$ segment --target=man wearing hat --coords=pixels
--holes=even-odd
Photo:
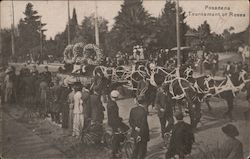
[[[133,159],[142,159],[146,157],[147,147],[147,143],[150,139],[149,134],[149,128],[147,118],[147,111],[145,110],[145,106],[146,104],[144,99],[139,96],[138,98],[137,96],[136,102],[137,106],[131,109],[129,119],[129,123],[132,128],[132,132],[131,134],[134,139],[134,148],[132,156]]]
[[[127,131],[129,128],[126,124],[122,122],[122,118],[119,115],[119,108],[116,102],[116,101],[120,94],[117,90],[113,90],[110,95],[109,102],[108,100],[107,107],[108,125],[112,128],[113,132],[112,150],[112,157],[115,158],[119,157],[118,152],[120,148],[120,144],[124,139],[125,138],[124,134],[121,134],[121,132]]]
[[[118,99],[119,93],[117,90],[113,90],[110,95],[110,98],[107,104],[107,110],[108,124],[112,129],[113,134],[112,151],[112,157],[115,158],[117,157],[118,152],[120,145],[120,143],[122,140],[121,136],[117,133],[119,133],[120,125],[122,119],[123,118],[119,117],[119,108],[116,102],[117,97]]]
[[[64,83],[64,80],[60,85],[58,99],[58,103],[61,105],[62,109],[62,128],[68,128],[69,111],[69,107],[67,102],[67,98],[71,91],[71,90],[67,84],[68,83]]]
[[[51,117],[52,121],[53,121],[58,124],[60,123],[60,119],[61,105],[59,101],[59,97],[61,92],[59,83],[59,79],[57,78],[56,77],[53,81],[53,87],[51,87],[52,99],[51,107],[50,111],[51,113]]]
[[[184,122],[183,119],[184,117],[182,112],[176,112],[175,115],[177,122],[174,126],[172,131],[172,135],[170,141],[169,147],[167,152],[166,153],[165,158],[167,159],[171,159],[172,157],[179,156],[179,159],[184,159],[185,157],[185,155],[190,154],[192,149],[192,145],[194,142],[194,135],[192,131],[192,128],[190,124]]]
[[[241,142],[237,139],[236,140],[236,136],[239,136],[239,132],[237,128],[234,125],[230,124],[225,125],[227,126],[222,127],[222,131],[225,135],[227,139],[221,147],[221,151],[223,156],[223,158],[228,159],[243,159],[243,147]]]

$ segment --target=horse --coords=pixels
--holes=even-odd
[[[144,91],[145,99],[149,99],[146,97],[152,96],[152,92],[152,88],[157,89],[157,87],[163,86],[163,88],[168,95],[172,98],[174,105],[179,107],[180,111],[182,111],[182,107],[184,104],[187,109],[188,109],[187,113],[188,113],[190,117],[191,125],[195,128],[199,122],[201,117],[200,108],[200,103],[196,96],[197,93],[190,83],[190,82],[185,79],[178,76],[179,69],[173,70],[169,70],[165,68],[161,67],[157,67],[152,70],[151,71],[150,79],[148,79],[150,85],[146,87],[143,91]],[[156,94],[156,92],[153,92],[154,93]],[[151,86],[153,87],[148,87]]]
[[[223,116],[225,117],[228,116],[231,120],[232,118],[232,112],[234,105],[233,106],[235,96],[239,91],[244,90],[245,86],[248,81],[248,80],[245,79],[247,78],[246,71],[242,70],[238,73],[235,73],[228,76],[227,75],[225,79],[219,79],[216,80],[209,75],[205,75],[195,78],[193,76],[190,70],[186,70],[186,72],[185,76],[188,81],[193,84],[194,87],[197,92],[200,101],[204,100],[208,107],[209,111],[213,110],[209,102],[209,98],[213,96],[214,97],[220,98],[224,99],[227,103],[228,108],[227,112],[225,112]]]

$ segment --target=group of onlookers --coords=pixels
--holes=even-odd
[[[30,70],[25,64],[17,76],[14,67],[8,67],[3,78],[3,83],[1,89],[2,102],[8,104],[14,101],[23,107],[38,113],[42,118],[50,117],[54,123],[61,124],[62,128],[69,129],[73,136],[78,137],[82,135],[83,131],[96,124],[102,125],[104,118],[104,110],[107,112],[108,124],[112,129],[113,134],[112,141],[112,158],[119,158],[120,143],[124,141],[124,136],[121,132],[127,131],[129,128],[123,121],[119,114],[119,108],[117,104],[117,100],[119,96],[119,92],[115,89],[108,93],[107,111],[106,110],[101,99],[102,92],[108,86],[103,81],[102,75],[98,74],[94,78],[94,83],[91,85],[83,85],[79,82],[71,82],[68,80],[61,81],[57,78],[52,78],[52,75],[47,66],[43,70],[40,74],[35,65]],[[153,103],[157,110],[161,128],[162,139],[165,139],[166,135],[170,136],[170,143],[166,155],[166,159],[171,159],[177,155],[180,159],[184,159],[186,155],[190,154],[195,140],[194,134],[192,126],[184,121],[184,116],[182,112],[173,113],[173,102],[165,89],[161,86],[157,88],[155,101]],[[146,107],[148,107],[148,101],[138,93],[135,99],[136,106],[130,110],[129,120],[129,124],[131,128],[131,135],[133,139],[134,146],[132,154],[132,158],[137,159],[142,159],[146,157],[147,149],[147,144],[150,139],[149,125],[147,119],[148,113]],[[222,127],[222,131],[226,134],[227,138],[226,143],[221,148],[225,153],[224,159],[243,159],[242,145],[240,141],[235,138],[239,133],[236,127],[229,123],[226,127]]]
[[[223,74],[226,75],[230,75],[228,74],[234,75],[232,74],[238,73],[242,70],[246,70],[244,71],[248,72],[248,65],[245,63],[244,65],[241,61],[239,62],[234,62],[228,61],[225,66]]]

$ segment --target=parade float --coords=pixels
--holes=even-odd
[[[81,82],[84,86],[91,84],[93,81],[93,77],[94,73],[93,73],[96,67],[102,65],[103,60],[104,56],[100,48],[93,44],[89,44],[82,42],[74,44],[72,44],[68,45],[65,49],[63,53],[64,59],[64,68],[59,68],[57,75],[57,76],[60,80],[61,81],[68,84],[76,82]]]

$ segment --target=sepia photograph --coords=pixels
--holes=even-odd
[[[250,159],[250,31],[249,18],[250,6],[248,0],[29,0],[1,0],[0,5],[0,159]]]

